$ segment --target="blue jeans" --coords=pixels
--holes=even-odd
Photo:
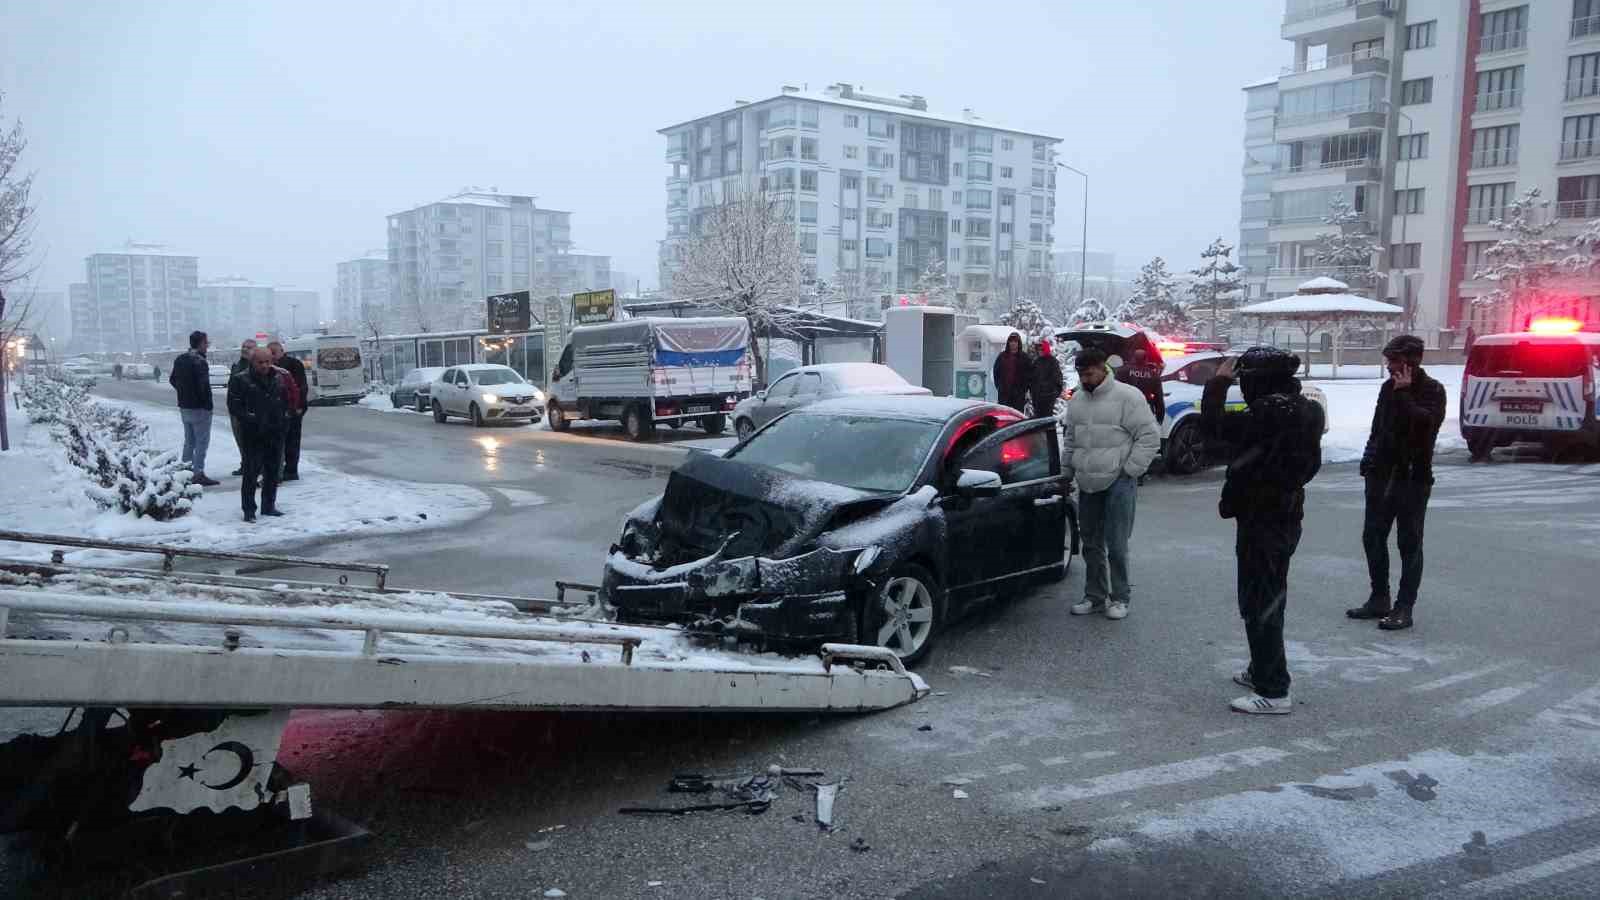
[[[213,411],[204,409],[180,409],[184,432],[184,442],[181,457],[182,461],[191,463],[191,469],[196,477],[205,476],[205,463],[210,439]]]
[[[1086,570],[1085,599],[1097,605],[1110,601],[1127,604],[1131,599],[1131,587],[1128,575],[1128,547],[1135,517],[1137,480],[1123,473],[1105,491],[1091,493],[1080,491],[1079,512],[1082,549]],[[1109,569],[1109,591],[1107,575]]]

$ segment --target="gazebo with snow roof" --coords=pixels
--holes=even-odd
[[[1295,295],[1248,305],[1239,309],[1239,314],[1264,319],[1298,322],[1305,332],[1307,354],[1306,363],[1309,371],[1312,333],[1321,328],[1331,328],[1333,377],[1337,378],[1341,359],[1343,326],[1352,321],[1394,319],[1402,314],[1402,307],[1350,293],[1348,285],[1333,278],[1317,277],[1301,284]]]

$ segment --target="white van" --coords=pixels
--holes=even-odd
[[[1461,431],[1475,459],[1487,458],[1492,449],[1518,442],[1539,442],[1556,454],[1574,446],[1600,447],[1600,427],[1597,423],[1596,382],[1600,375],[1600,333],[1570,331],[1566,333],[1538,329],[1529,332],[1489,335],[1477,339],[1468,355],[1461,391],[1459,420]]]
[[[308,403],[319,404],[357,403],[367,393],[367,378],[362,362],[358,337],[354,335],[312,335],[284,341],[285,352],[294,356],[304,364],[309,390]]]

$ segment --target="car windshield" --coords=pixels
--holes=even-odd
[[[845,391],[892,387],[904,387],[909,385],[897,372],[885,366],[854,366],[835,370],[831,374],[834,381]]]
[[[507,369],[478,370],[472,373],[475,383],[481,386],[508,385],[513,384],[525,384],[524,379],[513,370]]]
[[[1476,376],[1510,376],[1526,378],[1566,378],[1581,377],[1586,363],[1584,349],[1576,343],[1560,344],[1551,343],[1541,344],[1526,343],[1518,345],[1478,345],[1473,348],[1467,366],[1467,373]]]
[[[887,418],[856,414],[833,415],[797,413],[779,419],[728,456],[745,463],[765,466],[808,479],[826,482],[866,491],[891,493],[909,490],[941,429],[938,423]]]

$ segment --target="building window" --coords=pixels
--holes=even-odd
[[[1008,191],[1006,191],[1001,193],[1000,204],[1001,208],[1009,208],[1014,206],[1014,194]]]
[[[486,257],[490,259],[496,259],[503,258],[504,254],[504,247],[503,243],[496,241],[487,242],[486,249]]]
[[[858,221],[860,210],[854,207],[844,207],[842,215],[844,221]]]
[[[1401,101],[1402,105],[1414,105],[1431,103],[1433,82],[1432,76],[1423,78],[1402,81]]]
[[[1494,220],[1502,218],[1514,195],[1515,182],[1507,182],[1469,186],[1468,194],[1467,225],[1484,225]]]
[[[1043,196],[1033,195],[1030,198],[1030,211],[1032,216],[1043,216],[1045,211],[1045,200]]]
[[[1600,34],[1600,0],[1574,0],[1570,34],[1573,40]]]
[[[799,212],[799,221],[803,224],[816,224],[817,220],[818,204],[813,201],[802,201],[798,204]]]
[[[992,208],[992,192],[987,190],[970,189],[967,191],[966,204],[967,208],[987,210]]]
[[[1600,141],[1597,141],[1597,124],[1600,124],[1600,115],[1590,115],[1567,117],[1563,119],[1562,139],[1560,156],[1561,160],[1570,160],[1592,158],[1600,154]]]
[[[1001,149],[1004,151],[1009,151],[1014,149],[1014,141],[1010,138],[1002,138],[1001,143]]]
[[[885,258],[892,255],[892,243],[880,238],[866,238],[866,257],[877,259]]]
[[[841,188],[844,190],[859,190],[860,186],[860,181],[859,176],[851,174],[841,175]]]
[[[967,261],[969,265],[990,265],[990,248],[979,246],[972,246],[967,248],[968,259]]]
[[[1436,19],[1414,24],[1406,26],[1405,41],[1405,50],[1409,51],[1431,47],[1435,45]]]
[[[894,123],[888,116],[868,115],[868,132],[870,137],[891,138],[895,135]]]
[[[1527,5],[1514,8],[1481,14],[1480,42],[1479,53],[1494,53],[1520,49],[1526,45]]]
[[[1398,145],[1397,159],[1401,160],[1416,159],[1423,159],[1427,157],[1428,143],[1428,133],[1399,136]]]
[[[859,156],[859,147],[852,145],[845,145],[843,148],[843,156],[847,159],[857,159]]]
[[[858,252],[860,242],[856,239],[843,239],[840,244],[842,252],[852,254]]]
[[[1029,240],[1032,242],[1043,242],[1043,225],[1040,223],[1034,223],[1029,225]]]
[[[885,152],[876,147],[868,147],[868,166],[872,168],[881,169],[890,169],[894,168],[894,154]]]
[[[968,219],[966,225],[968,237],[990,237],[992,233],[992,222],[988,219]]]
[[[818,143],[816,139],[812,138],[802,138],[800,142],[801,156],[802,160],[816,161],[818,158]]]
[[[801,253],[808,255],[817,255],[818,239],[816,231],[802,231],[800,235],[800,241]]]
[[[1043,262],[1043,250],[1029,250],[1029,268],[1036,270],[1042,268]]]
[[[795,170],[791,168],[776,169],[771,173],[776,190],[793,190],[795,185]]]
[[[1485,260],[1484,254],[1489,248],[1495,246],[1496,241],[1476,241],[1464,243],[1465,252],[1464,279],[1475,279],[1484,266]]]
[[[950,223],[950,230],[951,234],[956,235],[962,234],[963,224],[963,220],[959,219],[952,219]]]
[[[961,258],[961,247],[952,247],[950,250],[950,261],[959,263]]]
[[[735,116],[723,119],[723,139],[725,143],[730,143],[737,142],[739,137],[738,118]]]
[[[1600,53],[1590,53],[1570,57],[1567,72],[1566,99],[1570,100],[1593,96],[1600,94]],[[1594,33],[1600,33],[1600,18],[1597,18]],[[1597,13],[1600,13],[1600,2],[1597,2]]]
[[[1013,178],[1013,168],[1009,166],[1002,166],[1000,169],[1000,176],[1002,180],[1009,180]]]
[[[851,128],[860,128],[860,123],[859,116],[854,114],[845,114],[843,117],[843,121],[844,127]]]
[[[971,163],[969,167],[969,176],[970,180],[988,182],[992,180],[992,164],[986,161],[979,160]]]
[[[1394,213],[1402,215],[1421,214],[1424,210],[1423,206],[1424,188],[1413,188],[1411,189],[1402,189],[1394,191]]]
[[[959,207],[962,202],[962,192],[959,190],[953,190],[951,193],[951,202],[953,207]]]
[[[800,108],[801,122],[801,126],[805,128],[816,129],[819,125],[819,107],[814,104],[802,104]]]
[[[972,152],[979,153],[991,153],[993,150],[993,133],[985,131],[972,131],[971,138],[970,148]]]
[[[1045,170],[1036,168],[1032,170],[1032,178],[1031,185],[1036,188],[1041,188],[1045,186]]]
[[[999,233],[1005,235],[1013,233],[1013,226],[1011,222],[1003,221],[999,223]]]
[[[1524,66],[1513,66],[1499,69],[1482,71],[1477,74],[1475,87],[1476,91],[1475,111],[1482,112],[1521,107],[1523,72]]]
[[[774,139],[771,143],[770,159],[790,159],[794,158],[795,141],[793,137],[784,137],[782,138]]]
[[[800,173],[800,191],[815,192],[818,190],[818,173],[813,170],[805,170]]]
[[[1413,243],[1397,244],[1391,245],[1390,256],[1390,268],[1413,269],[1420,268],[1420,243],[1412,242]]]
[[[1479,168],[1514,165],[1517,161],[1520,125],[1513,125],[1476,129],[1472,133],[1472,153],[1469,167]]]

